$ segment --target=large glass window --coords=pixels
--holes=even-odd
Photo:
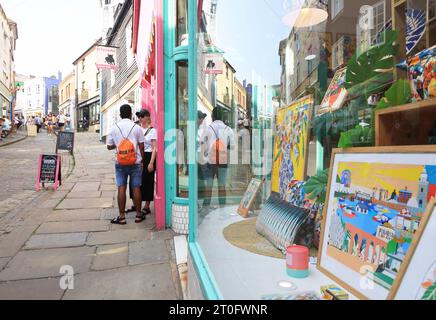
[[[311,257],[316,257],[320,241],[322,210],[325,203],[324,193],[333,150],[339,148],[387,146],[391,147],[436,144],[435,38],[436,22],[435,0],[386,1],[374,0],[305,0],[298,1],[204,0],[198,37],[198,89],[197,106],[199,111],[197,144],[199,157],[198,172],[198,241],[224,299],[262,299],[267,292],[279,292],[278,283],[283,280],[285,260],[282,240],[309,247]],[[372,256],[379,239],[372,233],[358,231],[358,237],[351,240],[343,226],[356,217],[380,222],[382,227],[391,230],[397,216],[406,213],[423,211],[419,207],[426,203],[422,195],[427,191],[436,195],[436,190],[427,187],[427,174],[418,171],[414,186],[402,178],[384,177],[393,173],[380,166],[379,181],[355,181],[347,170],[331,180],[345,187],[342,207],[338,206],[337,211],[345,213],[337,225],[344,244],[334,255],[347,255],[348,245],[356,253],[346,256],[357,266],[367,265],[368,251]],[[401,248],[401,260],[408,247],[401,245],[412,239],[414,232],[401,232],[402,239],[393,239],[382,255],[377,254],[381,263],[374,263],[374,269],[381,277],[391,273],[387,257],[398,256],[392,248]],[[181,118],[181,79],[178,73],[178,127],[183,129]],[[347,189],[360,183],[366,184],[359,193],[349,195]],[[296,212],[301,213],[301,223],[289,224],[284,217],[295,217]],[[376,203],[393,217],[370,212]],[[179,185],[182,180],[185,166],[179,166]],[[305,189],[310,181],[317,188]],[[309,289],[301,282],[298,290]],[[404,198],[415,192],[416,199]],[[290,3],[301,3],[297,9]],[[382,229],[390,234],[395,231]]]
[[[188,105],[189,101],[188,92],[188,63],[185,61],[180,61],[176,63],[176,68],[177,76],[176,74],[177,102],[177,116],[176,120],[177,136],[177,196],[183,198],[187,198],[189,193],[188,191],[189,187],[188,170],[188,150],[187,146],[188,132]]]

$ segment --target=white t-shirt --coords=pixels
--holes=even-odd
[[[151,152],[153,151],[152,147],[152,143],[153,139],[155,142],[157,139],[157,131],[155,128],[151,128],[150,131],[149,128],[145,129],[141,127],[141,128],[143,132],[145,142],[144,143],[144,152]],[[146,136],[147,131],[149,131],[148,134]]]
[[[107,138],[107,145],[110,146],[114,145],[118,148],[119,145],[124,138],[128,138],[136,147],[136,164],[141,164],[142,160],[141,154],[139,146],[139,143],[144,143],[144,137],[143,133],[142,128],[129,119],[122,119],[117,125],[113,127]],[[130,130],[132,132],[129,134]],[[116,157],[115,160],[117,162]]]
[[[219,120],[216,120],[210,125],[206,128],[202,139],[204,142],[201,148],[200,163],[205,162],[209,162],[209,156],[213,143],[219,138],[225,143],[227,143],[227,147],[231,149],[235,148],[235,139],[233,130],[229,127]],[[228,154],[230,159],[230,152],[229,154]]]
[[[58,122],[61,123],[65,123],[66,119],[65,115],[62,114],[58,116]]]

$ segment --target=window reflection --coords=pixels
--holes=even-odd
[[[177,62],[177,73],[177,122],[176,126],[178,130],[177,143],[177,197],[188,198],[188,172],[187,151],[188,153],[187,144],[187,131],[188,127],[187,123],[188,119],[188,105],[189,101],[188,96],[188,63],[185,61]]]

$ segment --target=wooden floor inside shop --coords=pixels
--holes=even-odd
[[[199,242],[224,300],[261,300],[264,296],[292,294],[309,291],[314,291],[320,296],[320,287],[324,285],[335,284],[335,282],[317,270],[315,265],[310,265],[310,276],[305,279],[298,279],[290,278],[286,273],[286,262],[284,258],[274,257],[255,253],[245,244],[236,246],[225,239],[225,233],[228,239],[228,227],[247,220],[237,214],[237,205],[212,211],[206,215],[199,226]],[[297,287],[292,290],[281,287],[279,283],[284,281],[292,283]],[[356,299],[351,294],[349,299]],[[246,225],[251,225],[248,221]]]

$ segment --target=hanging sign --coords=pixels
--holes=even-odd
[[[50,183],[54,184],[55,192],[61,184],[61,155],[39,155],[39,164],[37,177],[36,190],[39,191],[41,184],[44,188],[46,183]]]
[[[210,54],[205,54],[205,64],[206,62],[205,70],[205,74],[223,74],[224,65],[223,61],[223,57],[221,53],[208,53]]]
[[[97,60],[96,65],[99,70],[106,69],[114,70],[118,69],[117,52],[117,48],[115,47],[102,46],[98,46],[96,47],[97,53]]]

